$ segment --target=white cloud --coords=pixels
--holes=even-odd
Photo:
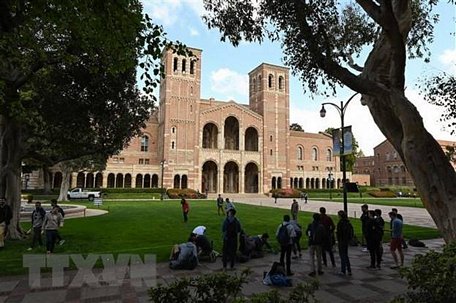
[[[456,73],[456,49],[447,49],[443,51],[443,52],[439,57],[439,61],[445,65],[449,70],[449,72]]]
[[[235,95],[240,96],[244,98],[248,98],[248,85],[249,81],[248,79],[248,75],[241,74],[228,68],[221,68],[212,72],[210,77],[212,91],[223,94],[228,95]]]
[[[190,32],[190,36],[199,36],[200,33],[194,28],[192,27],[189,28]]]
[[[166,26],[170,26],[174,24],[181,19],[182,15],[188,14],[188,9],[198,16],[200,16],[204,13],[203,0],[143,0],[144,8],[145,10],[153,19],[155,21]]]

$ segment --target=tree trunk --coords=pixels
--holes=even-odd
[[[47,165],[43,165],[42,169],[43,173],[44,189],[44,194],[50,194],[51,192],[51,180],[50,175],[49,168]]]
[[[67,196],[70,185],[71,168],[66,166],[67,165],[60,165],[62,172],[62,180],[59,197],[58,196],[58,201],[68,201],[68,197]]]
[[[413,179],[424,205],[432,217],[446,242],[456,240],[456,172],[447,159],[443,150],[436,140],[425,129],[421,116],[414,105],[404,95],[405,88],[398,84],[397,62],[402,62],[397,50],[398,44],[393,45],[391,37],[384,32],[367,59],[364,70],[361,77],[371,80],[383,85],[385,93],[374,96],[363,95],[363,101],[368,107],[377,125],[399,154]],[[396,7],[395,14],[401,37],[407,37],[410,27],[410,8],[406,6]],[[402,6],[406,1],[400,3]]]

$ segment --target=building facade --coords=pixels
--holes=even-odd
[[[374,148],[374,156],[365,157],[361,157],[356,160],[353,170],[353,174],[370,174],[371,184],[378,187],[387,186],[407,186],[414,187],[414,182],[402,160],[397,152],[389,141],[385,140]],[[455,146],[456,142],[452,141],[438,140],[437,141],[445,152],[447,146]]]
[[[190,188],[209,193],[264,193],[276,188],[317,188],[340,187],[342,176],[338,158],[333,156],[331,135],[290,131],[289,69],[285,67],[263,63],[249,73],[249,105],[234,102],[200,98],[202,50],[191,48],[194,58],[179,56],[170,50],[163,53],[163,60],[165,75],[160,84],[159,106],[147,122],[142,136],[132,140],[128,147],[109,159],[105,172],[75,172],[72,177],[71,187],[102,187],[151,188],[155,187],[176,188]],[[60,172],[56,171],[50,176],[55,188],[59,184]],[[332,181],[327,180],[330,171],[332,175]]]

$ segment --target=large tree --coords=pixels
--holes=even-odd
[[[236,46],[242,39],[261,42],[266,38],[281,42],[285,56],[284,60],[294,73],[299,75],[308,90],[313,93],[318,92],[321,83],[325,84],[334,92],[337,87],[342,85],[362,94],[362,103],[368,107],[378,127],[398,152],[413,178],[424,204],[447,242],[456,239],[456,174],[439,145],[424,127],[422,118],[411,100],[405,96],[405,72],[407,57],[428,56],[427,44],[433,39],[433,23],[436,18],[432,13],[432,8],[439,1],[397,0],[358,0],[344,4],[334,0],[290,0],[286,1],[274,0],[204,0],[207,15],[203,18],[210,28],[219,28],[222,34],[222,40],[228,40]],[[363,58],[363,52],[368,50],[368,54],[363,63],[354,61]]]
[[[82,0],[68,1],[46,0],[0,0],[0,196],[6,197],[13,210],[14,217],[9,228],[9,236],[19,238],[21,234],[19,222],[21,163],[22,159],[33,159],[47,165],[87,155],[109,156],[125,146],[133,136],[139,133],[150,113],[154,99],[152,92],[159,80],[153,76],[160,74],[160,65],[157,60],[168,43],[160,26],[154,25],[148,17],[143,15],[140,0],[110,1],[96,1]],[[144,68],[145,90],[141,93],[136,86],[136,66]]]

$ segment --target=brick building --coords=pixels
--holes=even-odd
[[[137,187],[146,188],[163,186],[167,188],[191,188],[210,193],[262,193],[274,188],[323,188],[340,186],[342,176],[338,159],[332,155],[332,140],[329,135],[322,133],[309,133],[289,130],[289,104],[289,68],[263,63],[249,73],[249,105],[228,101],[220,101],[212,98],[202,99],[200,95],[202,50],[191,48],[196,58],[183,57],[168,51],[164,52],[162,60],[165,68],[165,75],[161,82],[158,110],[152,114],[143,133],[142,137],[133,139],[128,147],[117,155],[110,158],[105,171],[96,173],[81,172],[73,173],[71,187]],[[51,176],[55,187],[59,186],[60,172],[53,172]],[[334,182],[328,182],[329,170],[333,175]]]
[[[374,156],[365,157],[361,157],[356,160],[353,170],[353,174],[369,174],[372,186],[409,186],[413,187],[414,183],[409,173],[402,160],[389,141],[385,140],[374,148]],[[455,146],[456,142],[452,141],[438,140],[437,141],[445,152],[447,146]]]

